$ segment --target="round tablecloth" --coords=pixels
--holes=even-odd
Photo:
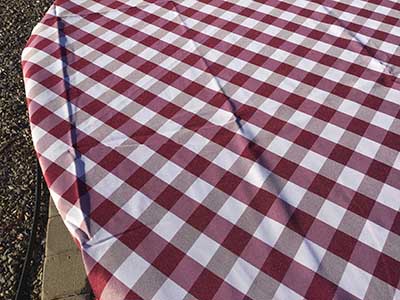
[[[150,300],[400,299],[399,281],[400,275],[400,80],[400,3],[393,0],[313,0],[254,1],[248,0],[148,0],[57,0],[34,30],[22,55],[22,60],[33,141],[51,195],[66,225],[80,248],[88,277],[96,297],[102,300]]]

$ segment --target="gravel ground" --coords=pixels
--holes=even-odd
[[[33,27],[41,18],[53,0],[0,0],[0,299],[13,299],[15,295],[18,277],[21,271],[24,257],[27,246],[33,214],[35,177],[34,172],[35,159],[30,134],[20,62],[21,52]],[[37,240],[35,247],[33,266],[27,286],[24,299],[40,299],[41,278],[44,253],[45,228],[47,221],[47,214],[48,196],[45,192],[42,198],[42,205]]]

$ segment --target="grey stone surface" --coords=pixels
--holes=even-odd
[[[47,235],[46,252],[46,258],[49,258],[55,255],[65,253],[71,253],[77,250],[77,247],[73,241],[62,220],[59,215],[49,219]]]
[[[53,200],[50,197],[49,204],[49,211],[48,218],[50,219],[56,216],[59,216],[59,213],[55,205]]]
[[[91,292],[82,261],[81,253],[73,241],[54,205],[52,200],[50,200],[49,217],[46,242],[46,254],[44,266],[42,292],[42,300],[87,300],[92,299]]]

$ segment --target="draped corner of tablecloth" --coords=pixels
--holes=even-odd
[[[52,198],[69,231],[79,245],[89,281],[98,300],[149,300],[388,299],[399,299],[400,261],[400,86],[398,77],[400,65],[400,3],[389,0],[277,0],[261,1],[239,0],[147,0],[57,0],[35,28],[23,52],[22,61],[33,142]]]

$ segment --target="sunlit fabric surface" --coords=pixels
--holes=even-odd
[[[66,225],[80,248],[88,277],[98,300],[154,300],[383,299],[400,299],[400,119],[400,3],[396,1],[270,0],[266,1],[228,0],[133,1],[129,0],[60,0],[55,2],[40,23],[35,27],[23,53],[22,60],[33,141],[52,197]]]

